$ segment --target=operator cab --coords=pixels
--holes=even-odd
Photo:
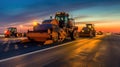
[[[94,28],[94,24],[86,24],[86,27],[92,30],[96,30]]]
[[[10,28],[6,28],[8,29],[4,32],[6,38],[7,37],[12,36],[16,36],[17,32],[17,28],[13,27],[8,27]]]
[[[59,21],[59,27],[61,28],[66,27],[67,24],[69,20],[69,15],[67,13],[63,12],[57,12],[55,16],[55,19]]]
[[[95,27],[94,26],[93,24],[86,24],[86,27],[91,28]]]

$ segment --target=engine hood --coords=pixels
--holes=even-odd
[[[34,31],[47,31],[47,30],[52,28],[52,24],[42,24],[34,27]]]

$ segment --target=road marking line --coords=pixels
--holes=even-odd
[[[12,57],[0,60],[0,62],[2,62],[14,59],[16,58],[25,56],[37,53],[49,50],[55,48],[63,46],[74,42],[76,41],[72,41],[67,43],[66,43],[55,46],[44,49],[31,52],[24,54]]]

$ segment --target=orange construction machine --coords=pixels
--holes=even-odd
[[[6,37],[20,37],[25,36],[25,34],[19,33],[17,32],[17,28],[15,27],[10,27],[8,28],[4,31],[5,38]]]
[[[29,40],[34,41],[44,42],[48,40],[52,40],[54,42],[62,41],[67,38],[69,38],[73,40],[79,37],[78,32],[78,26],[77,28],[74,24],[74,19],[69,18],[69,14],[64,12],[58,12],[55,14],[55,18],[53,20],[52,18],[48,20],[45,20],[41,23],[43,24],[37,24],[33,27],[33,31],[28,31],[27,36]]]
[[[86,24],[86,27],[83,27],[79,34],[79,36],[84,37],[95,37],[96,35],[96,31],[93,24]]]

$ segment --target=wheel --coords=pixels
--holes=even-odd
[[[17,33],[16,32],[15,37],[17,37]]]
[[[93,33],[93,37],[96,37],[96,35],[97,34]]]
[[[35,41],[29,37],[28,38],[27,36],[28,40],[33,41]]]
[[[58,42],[59,37],[57,32],[53,31],[52,31],[51,35],[52,39],[54,42]]]
[[[79,38],[79,34],[77,30],[75,30],[70,33],[71,40],[75,40],[75,39]]]
[[[59,32],[58,38],[59,36],[59,41],[61,41],[61,42],[65,40],[66,36],[66,33],[62,28]]]
[[[94,36],[92,32],[90,32],[90,36],[88,37],[93,37]]]
[[[93,32],[93,36],[96,37],[96,32]]]

